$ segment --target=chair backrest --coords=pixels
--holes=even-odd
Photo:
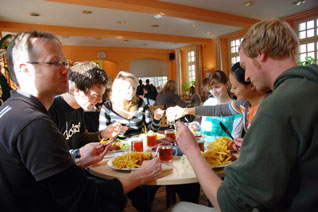
[[[160,128],[167,128],[169,126],[167,120],[166,114],[165,112],[161,120],[160,124]],[[153,106],[149,105],[149,108],[152,114],[152,118],[154,118],[154,111],[158,108],[163,109],[161,110],[165,110],[165,106],[163,105],[159,105]]]

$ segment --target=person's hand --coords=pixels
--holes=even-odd
[[[161,108],[157,108],[154,112],[154,119],[156,120],[160,120],[162,117],[165,111],[160,109]]]
[[[162,169],[159,157],[157,157],[151,160],[144,160],[139,170],[135,172],[139,172],[138,174],[143,177],[143,184],[153,181],[161,177],[162,175]]]
[[[97,142],[91,142],[93,143],[89,143],[79,149],[81,157],[80,156],[81,166],[83,168],[97,163],[102,160],[109,150],[111,145],[108,145],[106,146]]]
[[[183,153],[187,155],[190,152],[194,150],[200,151],[199,146],[198,146],[194,136],[187,126],[182,122],[181,121],[177,121],[176,123],[178,130],[177,136],[176,140],[179,147]]]
[[[180,106],[176,106],[174,107],[170,107],[166,110],[167,120],[169,121],[173,121],[182,117],[186,115],[187,115],[186,112],[185,108],[181,108]]]
[[[234,138],[228,145],[228,149],[232,149],[236,150],[239,154],[241,146],[243,142],[243,138]]]
[[[118,121],[115,122],[107,126],[107,128],[105,128],[102,132],[102,137],[105,138],[113,138],[117,137],[120,133],[121,129],[121,123]]]

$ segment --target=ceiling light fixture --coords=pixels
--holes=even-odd
[[[156,18],[159,19],[163,16],[159,14],[158,14],[153,16]]]
[[[243,6],[249,7],[247,6],[251,6],[257,3],[254,1],[249,1],[242,3],[245,5]]]
[[[117,21],[116,24],[118,24],[122,25],[126,24],[126,21]]]
[[[67,35],[62,35],[63,38],[69,38],[71,36]]]
[[[36,17],[40,16],[40,13],[35,12],[31,12],[30,15],[31,16]]]
[[[156,28],[160,26],[158,24],[154,24],[150,26]]]
[[[194,28],[199,26],[199,24],[195,23],[196,24],[192,24],[193,29]]]
[[[99,37],[96,37],[96,40],[101,40],[103,38]]]
[[[130,40],[124,40],[122,41],[128,42]]]
[[[143,44],[143,46],[147,46],[149,44]]]
[[[82,13],[88,15],[88,14],[92,14],[93,12],[90,10],[82,10]]]
[[[301,1],[297,1],[292,3],[293,5],[298,6],[307,2],[304,0],[299,0]]]
[[[206,32],[207,35],[212,35],[214,33],[211,31]]]

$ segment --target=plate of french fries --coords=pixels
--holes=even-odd
[[[207,150],[203,153],[201,152],[203,156],[211,167],[212,168],[220,168],[230,164],[238,158],[239,157],[228,150],[227,151],[228,143],[232,140],[227,137],[217,137],[214,142],[209,143],[207,146]],[[191,166],[185,155],[181,159],[182,163],[185,167],[189,168],[189,164]]]
[[[207,147],[207,151],[206,151],[202,154],[205,159],[211,167],[212,168],[218,168],[223,167],[231,163],[237,159],[237,156],[235,155],[227,149],[229,142],[230,144],[231,139],[227,137],[218,137],[220,138],[216,138],[214,142],[209,143]]]
[[[152,159],[152,153],[150,152],[131,152],[124,154],[120,155],[113,159],[108,161],[107,164],[110,168],[112,168],[116,170],[120,170],[127,171],[135,170],[139,169],[141,165],[144,160],[148,160]]]

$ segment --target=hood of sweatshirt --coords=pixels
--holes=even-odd
[[[305,78],[318,84],[318,65],[309,65],[307,66],[296,66],[291,68],[287,70],[283,73],[275,80],[274,85],[274,89],[275,89],[283,82],[288,79],[293,78]]]

